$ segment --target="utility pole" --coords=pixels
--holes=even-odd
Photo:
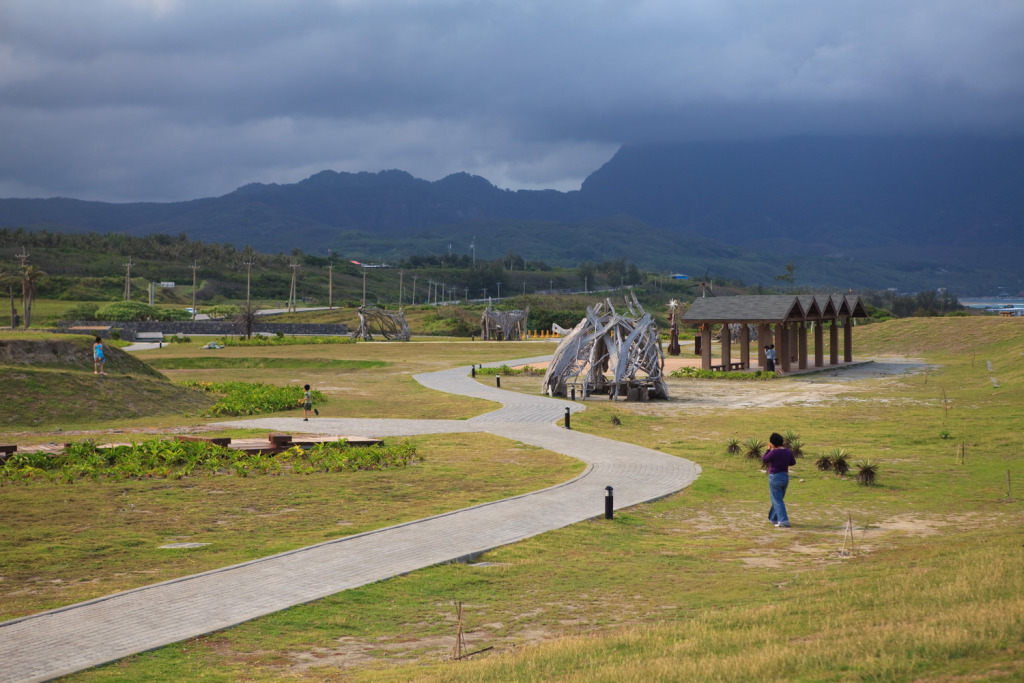
[[[416,303],[416,282],[419,275],[414,273],[413,276],[413,286],[411,298],[412,304],[415,305]]]
[[[289,265],[292,270],[291,284],[291,288],[289,296],[289,301],[288,312],[295,312],[297,308],[297,270],[302,266],[294,261]]]
[[[192,271],[193,275],[192,298],[192,321],[196,321],[196,299],[197,277],[197,272],[198,266],[195,259],[190,267]],[[248,298],[248,286],[247,288],[247,300]]]
[[[497,285],[497,298],[499,299],[501,298],[500,291],[501,283],[500,281],[496,283]]]
[[[404,270],[400,270],[400,276],[399,299],[399,310],[403,309],[402,308],[403,296],[402,298],[403,290]]]
[[[361,307],[365,309],[366,301],[366,270],[363,266],[362,289],[362,296]]]
[[[329,280],[329,310],[333,308],[333,263],[328,264]]]
[[[131,294],[131,277],[130,272],[133,264],[130,256],[128,262],[123,264],[126,268],[126,273],[124,295],[124,300],[129,302]]]
[[[251,248],[248,249],[247,260],[242,263],[247,266],[247,279],[246,302],[246,314],[248,315],[251,311],[251,268],[254,263],[254,259]],[[193,309],[195,309],[194,302],[193,300]]]

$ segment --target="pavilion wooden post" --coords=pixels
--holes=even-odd
[[[731,362],[731,330],[730,325],[727,323],[723,325],[721,335],[721,361],[723,370],[728,370]]]
[[[819,368],[824,366],[824,362],[823,320],[819,320],[814,323],[815,366]]]
[[[788,323],[783,322],[776,325],[776,342],[777,362],[781,364],[781,370],[784,372],[789,372],[791,368],[791,358],[790,354],[791,338],[791,331]]]
[[[838,325],[839,323],[838,318],[833,318],[830,322],[830,365],[837,365],[839,356]]]
[[[700,328],[701,344],[702,369],[707,370],[711,370],[711,327],[709,323],[703,323]]]
[[[772,343],[772,335],[771,324],[758,324],[758,366],[763,369],[767,367],[767,361],[764,346]]]
[[[807,325],[806,321],[800,321],[797,323],[798,337],[798,365],[799,369],[806,369],[808,357],[808,338]]]
[[[750,365],[750,328],[748,324],[743,323],[740,332],[740,360],[742,369],[749,369]]]
[[[788,336],[787,343],[787,358],[791,364],[798,359],[798,350],[799,346],[797,325],[794,323],[787,323]]]
[[[852,350],[852,327],[851,323],[852,321],[850,317],[846,317],[843,322],[844,332],[844,362],[851,363],[853,359]]]

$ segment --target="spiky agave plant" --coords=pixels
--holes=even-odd
[[[838,476],[845,476],[849,471],[850,467],[849,463],[850,453],[843,449],[837,448],[830,452],[833,470]]]
[[[803,457],[802,444],[798,438],[794,438],[788,441],[786,445],[791,451],[795,457]]]
[[[857,464],[858,471],[856,477],[859,483],[866,486],[875,485],[879,468],[877,464],[869,461],[862,461]]]
[[[766,446],[765,442],[756,438],[750,438],[744,444],[746,456],[751,459],[760,459]]]
[[[784,441],[784,447],[792,449],[792,443],[795,442],[799,443],[800,438],[798,434],[791,430],[782,433]]]
[[[816,468],[821,471],[833,471],[833,461],[831,455],[827,453],[819,455],[815,463]]]
[[[727,443],[726,452],[733,455],[737,454],[741,452],[741,444],[740,439],[736,438],[730,438]]]

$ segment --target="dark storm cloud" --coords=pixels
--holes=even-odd
[[[508,187],[575,187],[623,142],[754,137],[815,133],[923,133],[1020,134],[1024,119],[1024,3],[1012,1],[858,0],[561,1],[399,0],[97,0],[81,3],[58,0],[3,0],[0,14],[0,196],[70,196],[112,200],[189,198],[224,193],[246,182],[293,182],[324,168],[353,171],[401,168],[431,180],[464,169]]]

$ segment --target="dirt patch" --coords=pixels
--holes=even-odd
[[[901,381],[905,375],[923,373],[928,366],[920,360],[905,358],[889,358],[884,360],[815,373],[796,375],[768,381],[715,380],[686,378],[682,379],[670,378],[666,380],[671,398],[666,401],[653,401],[645,403],[621,403],[623,408],[644,415],[670,416],[682,410],[689,412],[718,412],[724,410],[745,410],[800,405],[823,405],[859,399],[856,394],[868,391],[876,392]]]

